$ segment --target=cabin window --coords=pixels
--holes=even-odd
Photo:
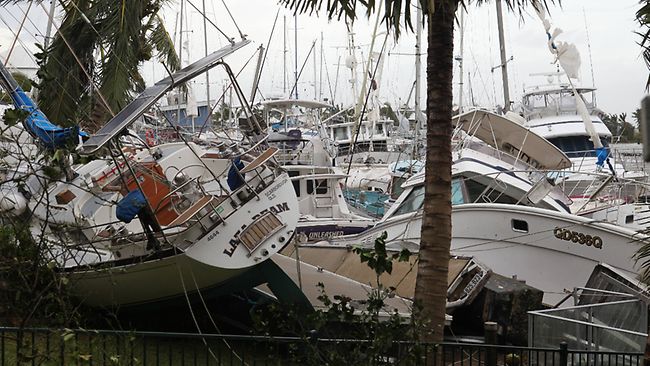
[[[553,138],[549,138],[549,141],[571,158],[578,157],[596,157],[596,152],[593,143],[588,136],[584,135],[579,136],[566,136]],[[601,137],[601,144],[606,147],[609,145],[609,139]]]
[[[476,181],[470,179],[466,179],[465,184],[468,195],[468,202],[477,203],[494,203],[513,204],[517,204],[517,199],[514,198],[504,193],[493,188],[490,188]]]
[[[375,133],[378,134],[383,134],[384,132],[384,125],[379,123],[378,122],[375,126]]]
[[[310,179],[306,181],[307,185],[307,194],[313,194],[315,190],[316,195],[317,194],[327,194],[328,192],[328,188],[327,181],[326,179],[314,180]]]
[[[511,226],[513,231],[517,232],[526,233],[529,231],[528,224],[526,221],[517,219],[512,219],[511,222]]]
[[[337,127],[339,128],[334,128],[334,139],[337,140],[343,140],[348,139],[347,127]]]
[[[292,184],[296,193],[296,197],[300,197],[301,190],[300,189],[300,180],[291,180]],[[289,177],[295,177],[299,175],[299,173],[298,171],[294,171],[288,170],[290,171],[287,171]]]
[[[462,186],[462,181],[457,178],[452,180],[452,193],[451,197],[452,205],[456,205],[465,203],[464,198]]]
[[[413,212],[421,209],[424,201],[424,185],[419,185],[421,186],[414,187],[400,206],[395,212],[395,215],[399,215]]]

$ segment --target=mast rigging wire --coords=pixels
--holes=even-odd
[[[271,33],[267,42],[266,50],[265,50],[261,66],[259,71],[259,75],[257,78],[257,85],[254,85],[253,88],[256,92],[253,93],[253,97],[250,102],[251,105],[254,105],[255,97],[257,95],[257,91],[259,91],[258,84],[259,86],[259,80],[261,77],[267,58],[270,45],[275,29],[280,9],[278,7],[272,28]]]
[[[314,40],[310,49],[301,67],[300,71],[297,75],[296,80],[289,94],[290,95],[295,91],[297,90],[297,84],[301,75],[304,70],[306,63],[309,59],[310,55],[314,48],[316,43],[316,40]]]
[[[193,4],[191,0],[187,0],[188,4],[194,8],[201,16],[214,27],[232,44],[234,44],[234,37],[229,37],[211,20],[207,17],[205,13],[201,11],[198,7]],[[239,32],[242,39],[245,39],[245,36],[240,32],[238,27],[231,14],[231,18],[235,24],[236,27]],[[226,6],[226,10],[228,10],[227,8]],[[230,14],[229,10],[228,13]],[[225,7],[225,2],[224,5]]]
[[[83,72],[88,79],[92,87],[94,87],[102,102],[109,113],[114,117],[115,115],[110,106],[101,92],[84,66],[63,34],[58,26],[55,25],[53,14],[49,14],[42,2],[39,4],[45,12],[55,28],[61,38],[68,48]]]
[[[364,104],[361,112],[359,118],[356,128],[356,132],[354,141],[351,147],[352,152],[348,164],[348,168],[347,168],[345,184],[347,185],[348,180],[352,162],[352,157],[354,154],[355,147],[357,143],[360,131],[361,131],[361,125],[363,117],[366,112],[367,106],[371,92],[373,91],[373,88],[368,88],[366,95]],[[387,43],[388,36],[388,32],[387,32],[384,39],[381,50],[380,52],[371,77],[374,80],[383,56],[385,47]]]
[[[79,106],[79,102],[67,91],[59,81],[55,81],[60,88],[61,92],[70,98],[74,102],[76,106]],[[0,21],[6,25],[10,32],[15,36],[16,34],[12,29],[12,28],[0,13]],[[27,18],[29,22],[35,29],[38,35],[45,38],[46,36],[42,34],[38,28],[33,22],[31,18]],[[56,57],[49,55],[46,57],[50,57],[60,65],[58,66],[63,66],[63,63]],[[18,43],[26,50],[28,49],[27,45],[18,37]],[[34,57],[31,53],[27,52],[28,56],[34,64],[38,64]],[[11,12],[7,12],[14,20],[18,22],[18,19]],[[36,42],[38,42],[38,40],[34,34],[29,33]],[[86,111],[82,111],[83,115],[84,113],[90,120],[90,115]],[[80,84],[82,84],[81,80],[73,76],[72,77]]]
[[[21,22],[18,30],[16,33],[16,35],[13,40],[10,48],[4,63],[5,63],[7,66],[19,36],[23,28],[33,2],[30,1],[27,9]]]

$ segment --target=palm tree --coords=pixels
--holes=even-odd
[[[412,0],[422,8],[427,27],[427,88],[426,113],[427,117],[425,195],[417,277],[415,292],[415,302],[421,310],[418,314],[431,322],[430,333],[424,335],[424,339],[431,342],[441,342],[443,337],[447,284],[447,277],[451,239],[451,138],[453,55],[453,38],[455,13],[459,5],[464,7],[470,4],[472,0]],[[403,22],[407,29],[412,30],[411,15],[411,0],[385,0],[384,20],[387,27],[399,36],[400,26]],[[325,9],[330,19],[345,17],[353,21],[357,13],[357,4],[362,4],[368,16],[374,12],[379,1],[373,0],[358,1],[352,0],[330,0],[326,2]],[[299,13],[312,13],[321,9],[325,2],[321,0],[283,0],[279,2]],[[546,7],[546,0],[505,0],[509,9],[518,10],[520,17],[524,8],[529,5]],[[478,4],[487,2],[487,0],[473,0]]]
[[[177,70],[180,64],[171,40],[158,13],[161,8],[168,0],[119,1],[113,0],[60,0],[64,15],[61,25],[49,47],[36,55],[40,68],[38,74],[41,80],[39,87],[39,106],[52,121],[62,125],[81,122],[85,129],[91,132],[95,130],[130,101],[134,93],[144,89],[144,80],[138,69],[142,62],[151,59],[155,50],[158,56],[172,72]],[[0,3],[9,3],[17,0],[0,1]]]
[[[641,32],[636,33],[641,36],[641,40],[639,43],[641,47],[643,52],[643,56],[647,66],[650,68],[650,0],[640,0],[639,2],[641,6],[636,13],[636,19],[639,23],[640,27],[643,28]],[[649,75],[646,85],[646,89],[650,88],[650,77]]]

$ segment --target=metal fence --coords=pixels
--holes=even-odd
[[[324,339],[313,336],[304,338],[201,334],[89,330],[0,328],[0,366],[27,365],[250,365],[407,365],[501,366],[550,365],[556,366],[619,365],[642,365],[644,356],[640,353],[622,353],[569,350],[565,343],[556,348],[538,348],[455,343],[430,344],[406,342],[384,342],[376,340]]]
[[[570,307],[529,312],[528,324],[529,328],[529,347],[547,347],[565,341],[572,350],[619,352],[642,352],[646,348],[648,316],[647,304],[636,298],[632,299],[574,306]],[[590,365],[597,354],[586,353],[580,356]],[[608,359],[598,360],[598,365],[609,365]],[[630,360],[628,364],[633,364],[634,360]],[[618,359],[615,364],[621,364]]]

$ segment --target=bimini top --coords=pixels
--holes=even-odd
[[[332,105],[321,102],[309,100],[293,99],[282,99],[280,100],[266,100],[261,102],[262,106],[267,109],[274,109],[272,108],[281,109],[287,109],[295,106],[313,109],[328,108]]]
[[[81,154],[90,154],[94,153],[105,145],[109,141],[118,136],[132,123],[138,118],[159,99],[168,91],[216,66],[220,60],[251,42],[245,39],[239,42],[231,44],[207,56],[178,71],[150,87],[146,89],[116,115],[84,144],[81,150]]]
[[[571,162],[565,154],[549,141],[527,128],[502,116],[483,110],[475,110],[456,116],[452,120],[452,124],[456,126],[460,124],[461,129],[470,135],[479,139],[498,150],[503,151],[539,169],[546,169],[550,170],[565,169],[571,167]]]

